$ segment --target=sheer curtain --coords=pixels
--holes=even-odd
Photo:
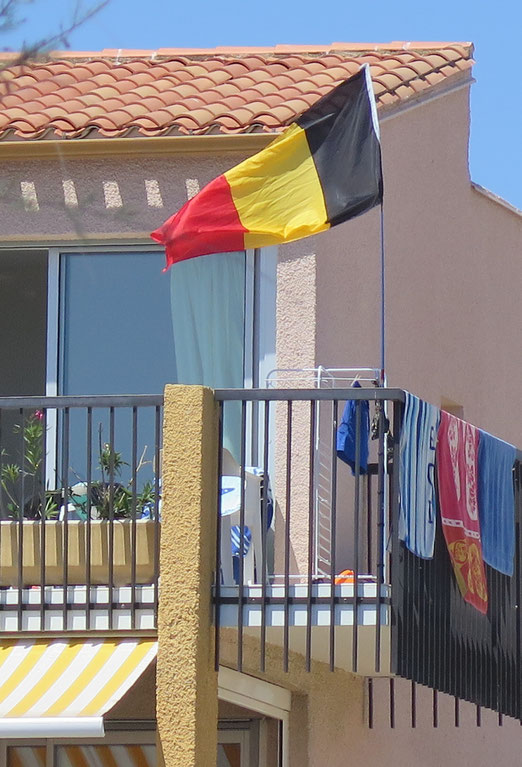
[[[245,289],[246,256],[244,252],[232,252],[200,257],[181,262],[171,267],[171,307],[174,342],[174,352],[178,383],[206,385],[215,388],[242,388],[244,383]],[[238,459],[240,435],[240,407],[230,402],[226,408],[224,422],[224,444]]]

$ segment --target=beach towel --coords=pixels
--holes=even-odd
[[[483,557],[485,562],[505,575],[512,576],[515,546],[514,494],[513,477],[513,467],[516,451],[515,447],[483,431],[480,431],[478,458],[478,473],[479,481],[478,490],[479,512]]]
[[[436,453],[440,511],[442,528],[458,585],[464,599],[482,613],[486,614],[488,605],[487,585],[482,553],[478,504],[478,488],[477,471],[479,434],[477,428],[447,413],[442,411],[439,430]]]
[[[400,440],[399,488],[400,494],[399,517],[399,537],[411,552],[422,558],[428,559],[433,557],[436,523],[435,459],[437,436],[441,410],[406,392],[406,402]]]

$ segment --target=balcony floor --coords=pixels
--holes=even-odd
[[[244,586],[241,631],[244,636],[259,637],[261,632],[266,631],[266,642],[282,648],[284,644],[284,626],[288,625],[289,650],[306,657],[308,641],[311,661],[330,663],[333,637],[335,667],[363,675],[390,675],[390,588],[386,585],[381,586],[381,599],[377,600],[377,585],[374,580],[360,579],[355,600],[353,584],[334,585],[333,604],[330,584],[318,583],[312,585],[310,595],[306,584],[290,585],[287,593],[284,585],[266,585],[264,597],[262,585]],[[220,627],[225,628],[239,628],[239,586],[220,586]],[[376,648],[380,644],[379,665],[375,662]],[[263,628],[263,611],[266,623]],[[311,632],[307,629],[309,619]]]

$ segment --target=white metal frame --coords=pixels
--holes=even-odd
[[[289,719],[291,707],[291,692],[286,689],[240,672],[224,667],[220,667],[218,677],[218,698],[222,700],[251,710],[282,722],[282,767],[289,767]],[[261,756],[264,752],[263,748],[260,748]],[[261,762],[259,767],[264,767]]]

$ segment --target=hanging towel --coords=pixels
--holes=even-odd
[[[341,460],[350,465],[353,474],[355,474],[356,446],[357,400],[348,400],[345,405],[341,421],[337,431],[337,455]],[[360,416],[359,451],[359,465],[360,473],[364,475],[367,471],[369,450],[369,432],[370,428],[369,411],[369,402],[365,400],[359,400]],[[356,388],[361,388],[357,381],[352,385]]]
[[[516,453],[515,447],[483,431],[480,431],[478,458],[478,491],[479,511],[483,556],[485,562],[505,575],[512,576],[515,544],[513,467]]]
[[[406,392],[406,402],[400,441],[400,458],[399,481],[400,500],[399,511],[399,537],[411,552],[420,557],[427,559],[433,558],[436,524],[435,459],[435,453],[440,417],[439,409]]]
[[[478,447],[479,438],[478,429],[448,413],[442,411],[436,452],[440,510],[442,527],[458,585],[464,599],[482,613],[486,614],[488,604],[487,585],[482,553],[478,504],[478,483],[477,479]]]

